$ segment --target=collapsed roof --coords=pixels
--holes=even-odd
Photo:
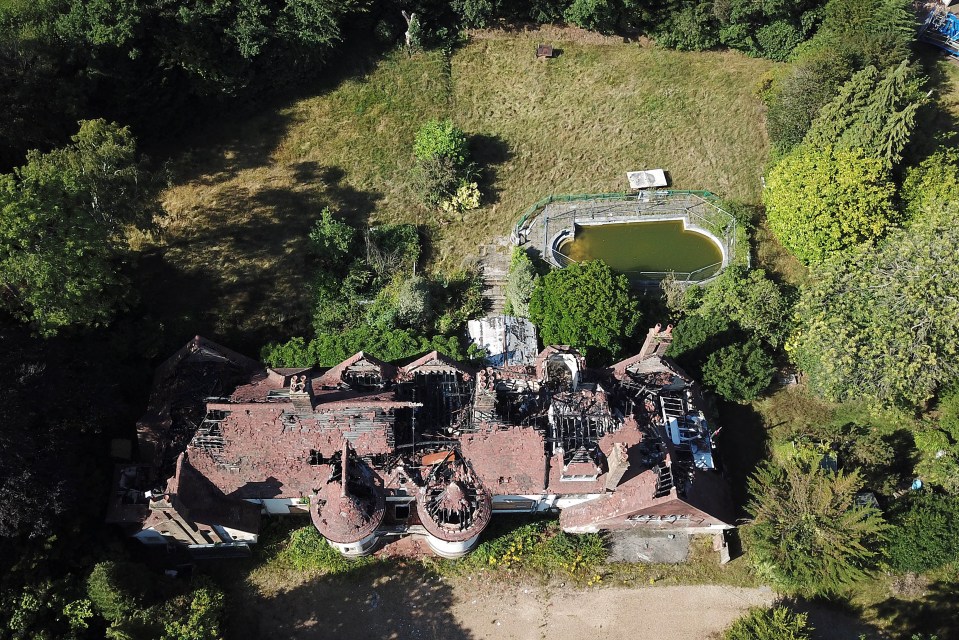
[[[570,532],[643,526],[708,530],[730,527],[728,498],[714,462],[712,436],[695,383],[664,355],[672,334],[658,326],[650,330],[641,353],[604,371],[590,370],[577,350],[567,346],[548,346],[530,362],[475,370],[434,351],[400,367],[360,352],[324,373],[308,368],[265,368],[214,343],[198,337],[159,368],[148,412],[138,425],[142,464],[123,470],[124,486],[117,485],[110,518],[141,532],[148,529],[190,546],[205,544],[197,529],[255,533],[250,508],[269,510],[285,503],[288,512],[308,509],[318,530],[345,553],[366,553],[379,537],[421,532],[439,554],[457,555],[468,550],[496,511],[562,509],[561,525]],[[158,526],[161,515],[165,522],[179,517],[189,534]],[[198,508],[199,499],[184,488],[203,486],[209,508]]]

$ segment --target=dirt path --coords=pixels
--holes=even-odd
[[[554,587],[504,585],[480,580],[444,580],[409,571],[396,576],[380,577],[370,581],[351,579],[318,579],[291,586],[269,597],[260,596],[239,606],[228,623],[227,638],[345,639],[350,640],[383,639],[404,640],[440,638],[444,640],[517,639],[581,640],[592,637],[607,640],[660,640],[666,633],[670,638],[696,640],[715,637],[750,606],[771,604],[775,594],[767,588],[755,589],[702,586],[579,589]]]
[[[703,639],[716,636],[749,607],[770,604],[775,596],[771,590],[735,588],[716,586],[676,586],[641,588],[606,588],[586,590],[558,590],[548,593],[538,588],[505,589],[501,592],[469,600],[468,594],[455,589],[457,600],[452,609],[453,617],[471,634],[465,637],[480,639],[555,640],[582,640],[586,638],[602,638],[606,640],[659,640],[665,636],[680,639]]]

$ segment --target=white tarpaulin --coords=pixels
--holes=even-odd
[[[487,356],[486,360],[491,366],[524,365],[532,365],[538,353],[536,330],[534,325],[525,318],[502,315],[468,321],[468,331],[471,341],[478,347],[486,350]]]
[[[667,186],[667,182],[664,170],[660,169],[627,172],[627,178],[629,183],[630,189],[644,189],[656,187],[663,187]]]

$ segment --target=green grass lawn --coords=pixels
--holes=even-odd
[[[409,57],[397,51],[324,93],[242,121],[220,123],[177,162],[179,179],[161,197],[167,214],[157,241],[145,241],[142,246],[150,279],[144,286],[147,305],[176,333],[202,332],[238,343],[254,344],[306,331],[309,306],[306,234],[322,206],[331,206],[360,225],[375,221],[411,221],[431,228],[433,267],[456,268],[484,241],[507,234],[523,208],[547,194],[623,190],[626,170],[660,167],[670,172],[673,187],[709,190],[754,205],[760,200],[760,177],[768,155],[760,102],[754,94],[757,81],[774,63],[725,52],[681,53],[623,43],[592,44],[554,40],[562,54],[547,63],[534,60],[535,36],[492,33],[463,45],[449,59],[438,51]],[[413,132],[425,119],[449,116],[469,134],[476,161],[484,165],[484,205],[454,219],[420,208],[408,185]]]

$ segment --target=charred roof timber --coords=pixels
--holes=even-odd
[[[249,510],[272,514],[309,513],[317,530],[345,555],[364,555],[396,535],[421,535],[437,554],[454,557],[468,553],[495,512],[562,510],[560,524],[570,532],[639,527],[707,532],[730,528],[728,495],[716,463],[712,429],[695,382],[665,356],[672,328],[651,328],[640,353],[605,370],[590,369],[575,348],[551,345],[537,356],[476,371],[434,351],[399,367],[361,352],[325,372],[306,368],[266,368],[199,337],[159,368],[148,413],[137,426],[144,460],[118,469],[109,518],[146,542],[183,544],[191,548],[255,543],[257,531]]]

